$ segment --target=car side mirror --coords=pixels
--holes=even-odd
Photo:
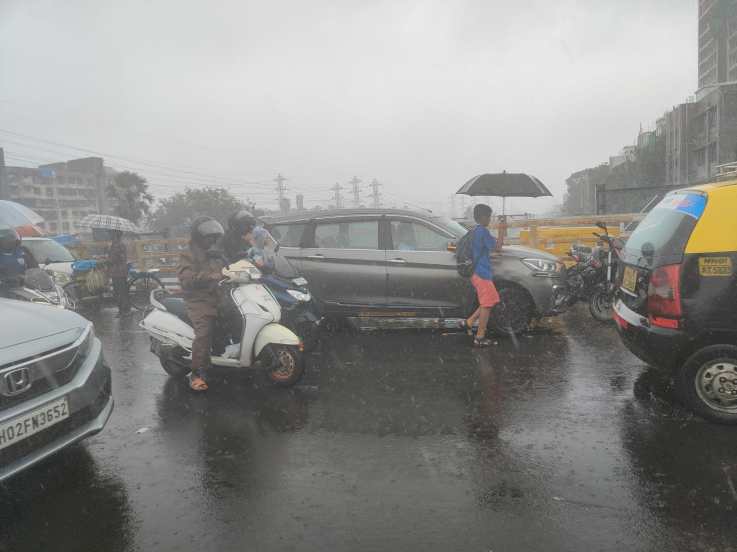
[[[655,248],[651,242],[645,242],[641,248],[642,257],[651,262],[655,254]]]

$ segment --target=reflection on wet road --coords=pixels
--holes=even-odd
[[[679,408],[666,379],[646,368],[622,348],[613,328],[596,325],[582,310],[519,339],[519,349],[503,338],[492,350],[471,350],[463,336],[418,333],[331,336],[321,357],[313,359],[303,383],[293,390],[274,389],[258,376],[238,377],[221,372],[208,396],[192,396],[181,383],[168,378],[148,350],[148,341],[133,319],[120,321],[106,312],[95,322],[114,372],[115,413],[103,434],[8,483],[0,492],[0,551],[51,550],[414,550],[737,550],[732,527],[737,503],[737,459],[733,428],[710,425]]]

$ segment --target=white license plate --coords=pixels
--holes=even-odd
[[[0,423],[0,450],[15,444],[60,422],[69,417],[68,399],[64,397],[55,401],[46,404],[30,412],[6,422]]]

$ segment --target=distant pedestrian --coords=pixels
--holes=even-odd
[[[488,228],[491,221],[493,210],[486,204],[477,204],[474,208],[474,218],[477,225],[472,231],[472,247],[474,272],[471,279],[473,285],[477,293],[479,307],[466,321],[466,327],[470,333],[474,325],[478,322],[478,327],[473,343],[475,347],[489,347],[493,342],[485,337],[492,308],[500,302],[500,297],[493,281],[493,273],[491,259],[491,253],[501,249],[503,242],[503,233],[498,240],[492,236]]]
[[[114,295],[117,303],[119,316],[125,316],[130,314],[130,305],[128,287],[128,264],[126,247],[122,240],[123,232],[118,230],[111,230],[111,245],[108,252],[108,272],[112,282]]]

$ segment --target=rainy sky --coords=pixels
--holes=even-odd
[[[554,200],[514,200],[511,211],[544,211],[562,200],[565,178],[573,171],[600,163],[634,140],[641,124],[650,128],[663,112],[693,94],[696,84],[697,0],[360,0],[263,1],[237,0],[0,0],[0,142],[11,165],[29,165],[88,155],[87,150],[106,154],[108,166],[134,169],[148,178],[157,197],[189,186],[222,185],[267,207],[276,206],[273,179],[279,171],[288,178],[289,194],[304,193],[307,206],[328,202],[331,186],[357,177],[384,183],[385,203],[415,204],[446,211],[452,193],[474,174],[504,170],[529,172],[541,178],[555,194]]]

